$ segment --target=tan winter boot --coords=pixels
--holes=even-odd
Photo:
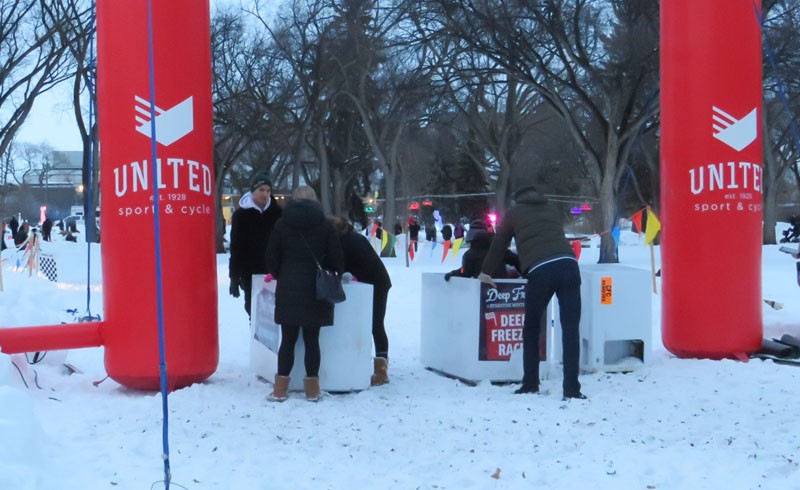
[[[389,382],[388,373],[388,359],[381,357],[375,357],[373,361],[374,361],[374,373],[371,377],[371,386],[377,386],[385,384]]]
[[[318,402],[320,395],[320,390],[319,377],[305,377],[304,380],[304,388],[306,396],[307,401],[314,402]]]
[[[276,373],[272,393],[269,393],[268,400],[272,402],[282,402],[288,399],[288,389],[290,381],[290,377],[278,375]]]

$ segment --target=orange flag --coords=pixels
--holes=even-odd
[[[414,247],[415,241],[412,240],[409,244],[409,254],[410,260],[414,261],[415,252]]]
[[[446,258],[446,257],[451,245],[451,241],[450,240],[445,240],[447,241],[444,241],[443,245],[442,264]]]

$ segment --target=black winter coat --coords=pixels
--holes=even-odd
[[[315,299],[316,264],[315,258],[325,267],[342,274],[344,265],[342,248],[337,234],[332,225],[326,218],[318,202],[304,199],[296,199],[289,203],[274,228],[267,248],[266,261],[268,271],[277,278],[274,319],[277,324],[293,326],[324,326],[333,324],[334,305]]]
[[[265,255],[272,230],[282,214],[282,210],[270,195],[271,202],[266,211],[262,212],[252,205],[252,201],[245,198],[250,194],[246,194],[240,202],[240,207],[233,213],[230,237],[230,247],[229,278],[240,278],[254,274],[267,274],[267,267],[265,261]]]
[[[409,224],[408,231],[409,229],[410,239],[413,240],[418,240],[418,236],[419,234],[420,228],[419,224],[415,223],[411,223],[413,224]]]
[[[462,265],[461,269],[457,269],[450,272],[450,276],[477,278],[481,271],[482,265],[492,242],[492,235],[485,230],[477,235],[470,243],[469,250],[462,256]],[[494,269],[490,275],[494,278],[507,278],[506,265],[512,265],[519,273],[520,267],[520,261],[518,256],[510,250],[506,249],[502,262]]]
[[[340,239],[344,256],[344,270],[351,273],[355,277],[357,281],[373,285],[376,290],[384,290],[388,291],[391,287],[391,282],[390,277],[382,261],[369,242],[365,237],[352,230],[340,236]]]

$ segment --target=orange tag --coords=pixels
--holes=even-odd
[[[600,294],[601,304],[607,305],[611,305],[613,301],[613,284],[612,277],[601,277],[601,290]]]

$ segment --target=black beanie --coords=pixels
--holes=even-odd
[[[263,185],[268,185],[271,191],[272,183],[269,174],[265,171],[257,171],[254,176],[250,188],[251,192],[255,190],[259,187]]]

